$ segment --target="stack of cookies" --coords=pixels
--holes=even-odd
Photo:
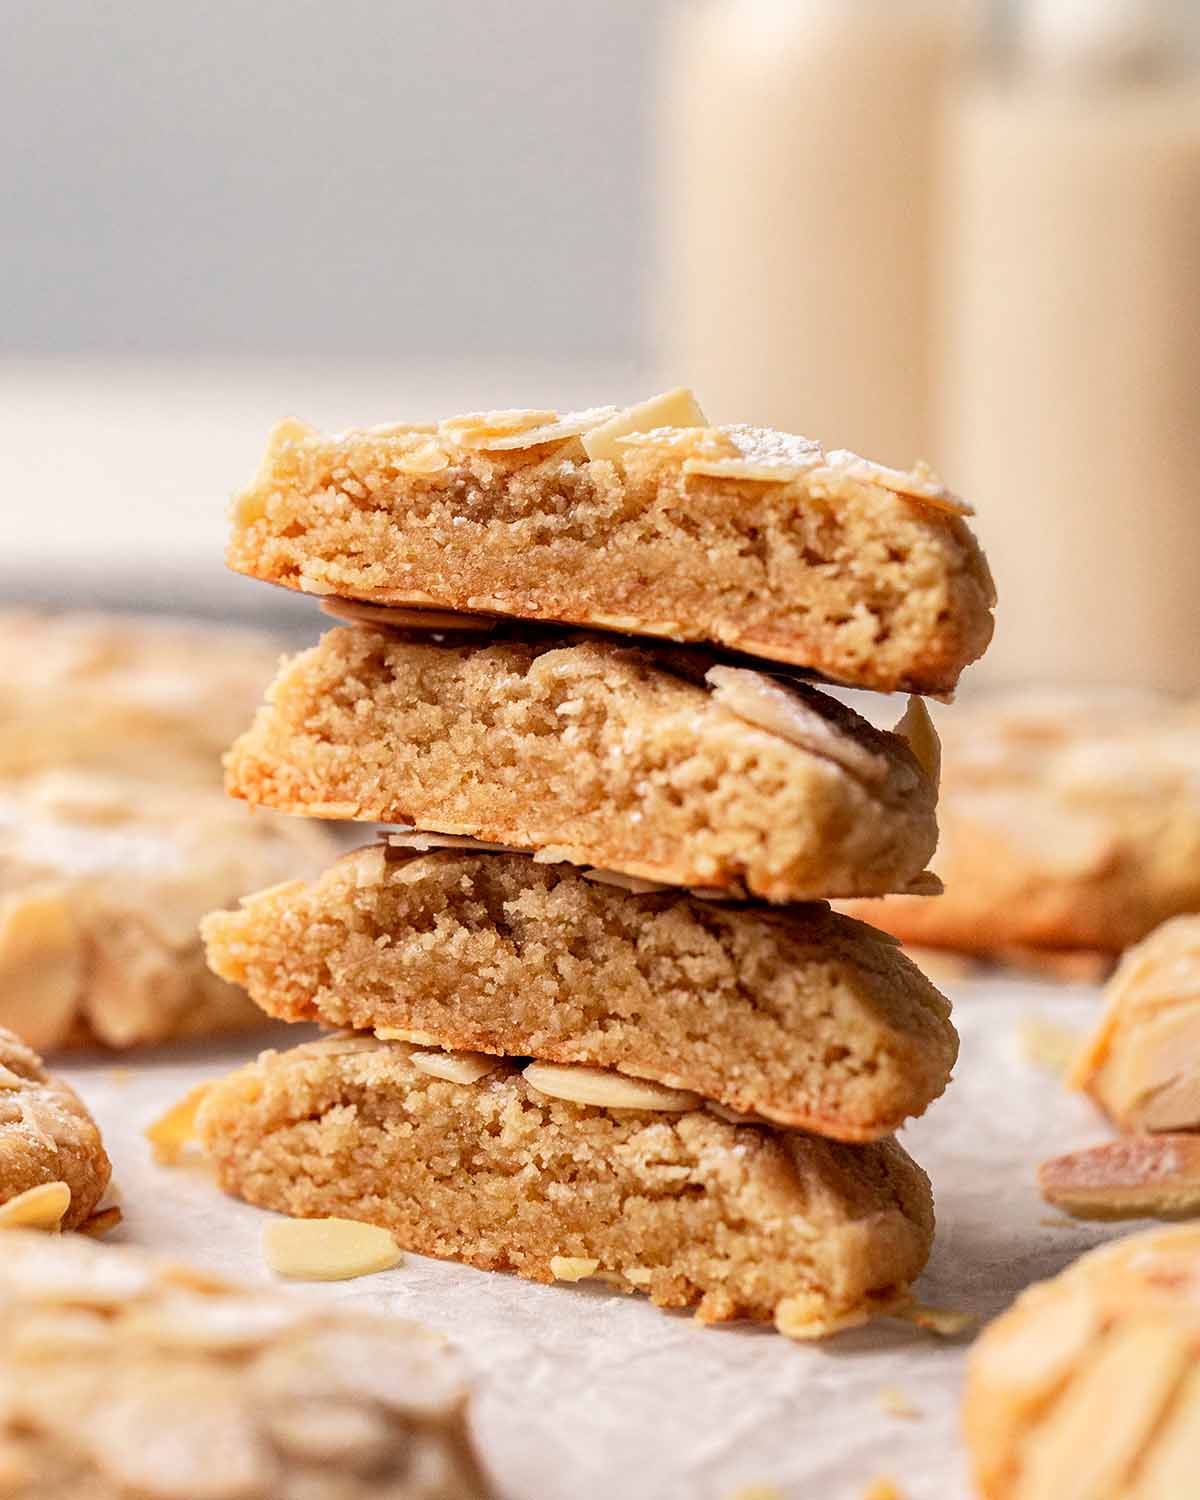
[[[231,566],[256,578],[324,596],[324,609],[348,622],[282,668],[256,721],[227,756],[228,790],[251,803],[302,815],[389,824],[380,842],[343,857],[315,882],[281,884],[206,922],[209,962],[272,1015],[343,1029],[285,1054],[267,1053],[208,1094],[197,1127],[225,1187],[253,1203],[301,1216],[335,1215],[384,1225],[409,1249],[548,1281],[597,1277],[712,1321],[751,1316],[809,1338],[903,1305],[928,1253],[933,1224],[929,1181],[891,1136],[943,1091],[957,1052],[948,1004],[884,934],[830,910],[825,900],[936,890],[926,866],[936,841],[936,740],[918,696],[893,732],[881,732],[806,680],[815,676],[882,691],[947,694],[991,636],[991,578],[959,504],[928,472],[902,473],[771,430],[709,426],[687,391],[622,410],[502,412],[325,437],[292,422],[277,430],[256,483],[236,502]]]

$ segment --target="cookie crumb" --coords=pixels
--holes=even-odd
[[[907,1419],[919,1419],[922,1415],[920,1408],[913,1404],[902,1390],[893,1384],[881,1387],[877,1395],[878,1403],[882,1411],[891,1416]]]
[[[978,1320],[977,1315],[966,1311],[929,1306],[914,1300],[906,1305],[896,1309],[894,1315],[911,1323],[922,1330],[947,1338],[957,1337],[975,1325]]]
[[[1072,1063],[1079,1046],[1080,1036],[1077,1032],[1048,1021],[1041,1017],[1030,1016],[1023,1019],[1018,1026],[1018,1036],[1023,1056],[1025,1060],[1061,1078],[1065,1075]]]
[[[92,1214],[80,1227],[78,1233],[95,1238],[102,1237],[120,1225],[123,1219],[122,1209],[114,1204]]]
[[[196,1116],[211,1085],[203,1083],[194,1087],[143,1132],[151,1145],[154,1160],[161,1165],[176,1165],[181,1159],[187,1147],[196,1138]]]

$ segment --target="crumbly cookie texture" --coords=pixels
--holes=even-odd
[[[439,1336],[414,1324],[371,1318],[254,1287],[243,1290],[186,1267],[158,1264],[127,1248],[103,1247],[76,1237],[49,1241],[26,1230],[0,1232],[0,1490],[15,1500],[281,1500],[479,1500],[492,1493],[474,1458],[465,1421],[466,1390],[458,1361]]]
[[[277,426],[256,479],[235,501],[227,563],[241,573],[314,594],[580,624],[679,641],[706,641],[809,668],[839,681],[889,691],[950,692],[963,668],[983,653],[991,636],[994,592],[987,566],[958,502],[926,471],[902,473],[788,434],[745,426],[669,425],[700,421],[698,410],[662,421],[664,409],[648,403],[622,414],[612,407],[571,414],[537,411],[482,413],[425,427],[401,424],[327,437],[292,419]]]
[[[212,1089],[198,1112],[198,1132],[225,1189],[255,1204],[298,1216],[358,1218],[387,1227],[407,1249],[546,1282],[598,1276],[667,1308],[695,1306],[703,1322],[745,1317],[774,1321],[782,1331],[800,1339],[821,1336],[902,1304],[928,1253],[934,1223],[928,1180],[893,1140],[853,1147],[799,1132],[730,1123],[704,1108],[608,1109],[545,1094],[501,1058],[462,1082],[429,1072],[416,1045],[344,1035],[261,1057]]]
[[[250,717],[276,667],[282,649],[279,642],[259,633],[129,615],[0,610],[0,776],[25,775],[51,767],[86,766],[118,770],[157,780],[219,783],[221,754]]]
[[[818,904],[772,910],[700,900],[681,892],[639,895],[596,881],[571,866],[538,864],[525,855],[444,851],[418,855],[377,845],[346,855],[313,884],[289,883],[244,900],[240,910],[210,915],[203,926],[210,964],[272,1016],[364,1030],[398,1028],[435,1035],[449,1047],[610,1067],[702,1094],[737,1110],[850,1141],[887,1136],[942,1092],[958,1051],[948,1003],[887,938]]]
[[[214,788],[166,786],[97,770],[61,770],[0,784],[0,1022],[42,1050],[81,1043],[120,1048],[262,1024],[244,995],[206,970],[198,931],[201,915],[265,883],[318,868],[335,846],[322,828],[271,816],[250,817]]]
[[[92,1215],[108,1186],[112,1170],[97,1127],[85,1106],[71,1088],[48,1072],[39,1056],[11,1031],[0,1028],[0,1206],[43,1184],[66,1183],[71,1195],[61,1222],[64,1229],[76,1229]],[[3,1258],[0,1254],[0,1277],[3,1273]]]
[[[965,1428],[982,1500],[1049,1500],[1067,1496],[1121,1496],[1133,1500],[1181,1500],[1195,1493],[1200,1429],[1200,1228],[1191,1226],[1134,1235],[1085,1255],[1057,1277],[1033,1287],[987,1329],[970,1353],[964,1410]]]
[[[901,898],[846,909],[914,943],[993,953],[1009,948],[1120,952],[1172,916],[1200,908],[1200,701],[1180,703],[1145,695],[1092,693],[1077,695],[1032,693],[963,701],[937,719],[944,750],[937,869],[947,889],[936,902]]]
[[[1129,1131],[1176,1131],[1200,1128],[1200,916],[1180,916],[1168,922],[1125,954],[1107,989],[1105,1013],[1072,1064],[1070,1083],[1089,1092],[1119,1128]]]
[[[467,646],[402,639],[376,628],[332,629],[315,647],[286,662],[257,718],[227,756],[227,788],[251,803],[309,815],[416,824],[676,884],[721,887],[740,885],[773,902],[904,889],[920,876],[936,842],[935,787],[902,736],[882,733],[826,695],[750,671],[717,667],[690,681],[673,653],[667,665],[645,651],[594,639],[562,646],[517,641]]]

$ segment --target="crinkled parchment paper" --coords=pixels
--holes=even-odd
[[[957,1427],[966,1338],[948,1343],[901,1323],[885,1322],[820,1345],[799,1345],[749,1326],[706,1329],[597,1284],[546,1287],[408,1255],[397,1269],[357,1281],[309,1286],[306,1293],[419,1319],[443,1330],[466,1351],[478,1375],[477,1434],[491,1468],[512,1500],[736,1500],[856,1500],[877,1476],[889,1475],[909,1500],[965,1500],[970,1491]],[[926,1302],[991,1318],[1028,1282],[1047,1276],[1122,1227],[1071,1225],[1042,1204],[1032,1178],[1038,1159],[1104,1136],[1095,1112],[1028,1056],[1020,1026],[1031,1017],[1080,1031],[1097,1012],[1097,992],[998,978],[951,985],[963,1052],[951,1089],[903,1139],[934,1180],[939,1226],[933,1257],[917,1291]],[[140,1132],[193,1083],[218,1075],[261,1044],[254,1042],[159,1052],[142,1059],[87,1058],[63,1069],[95,1110],[113,1157],[125,1219],[114,1237],[252,1281],[269,1280],[259,1247],[265,1214],[221,1197],[203,1168],[155,1166]],[[885,1388],[895,1388],[918,1414],[907,1418],[888,1411]],[[307,1033],[293,1027],[272,1032],[268,1043],[284,1047]]]

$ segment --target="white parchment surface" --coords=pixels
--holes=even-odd
[[[668,1314],[600,1285],[541,1286],[407,1254],[393,1271],[358,1280],[307,1287],[306,1293],[419,1319],[446,1332],[465,1352],[478,1377],[475,1430],[488,1465],[511,1500],[858,1500],[873,1479],[888,1475],[908,1500],[967,1500],[970,1492],[957,1426],[966,1339],[948,1343],[895,1321],[848,1333],[821,1345],[799,1345],[755,1327],[700,1328],[686,1315]],[[904,1134],[904,1144],[932,1176],[939,1220],[935,1249],[917,1293],[927,1302],[991,1318],[1027,1283],[1056,1272],[1075,1256],[1126,1227],[1071,1225],[1041,1203],[1032,1176],[1040,1158],[1104,1137],[1096,1113],[1027,1056],[1019,1028],[1030,1017],[1082,1031],[1097,1012],[1095,989],[1054,987],[1011,978],[949,984],[963,1046],[956,1077],[946,1096]],[[251,1281],[268,1281],[259,1245],[266,1214],[222,1197],[202,1167],[158,1167],[142,1136],[142,1129],[192,1084],[224,1072],[262,1045],[288,1046],[308,1035],[294,1026],[248,1042],[160,1051],[135,1061],[87,1057],[62,1070],[94,1109],[113,1159],[125,1222],[113,1237]],[[885,1387],[897,1388],[919,1415],[904,1417],[886,1411]]]

